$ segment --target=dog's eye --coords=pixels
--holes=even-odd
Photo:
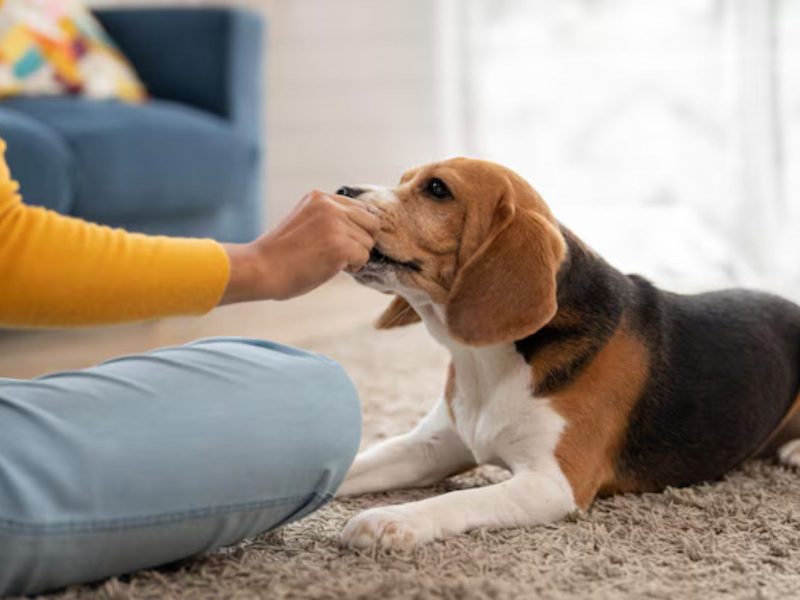
[[[451,192],[445,183],[441,179],[435,178],[431,178],[425,187],[424,191],[435,198],[440,200],[448,198],[452,196]]]

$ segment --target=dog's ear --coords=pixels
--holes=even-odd
[[[557,274],[565,254],[565,241],[557,226],[543,212],[535,207],[545,205],[532,189],[523,193],[531,195],[530,201],[521,203],[511,187],[499,201],[488,236],[458,271],[446,304],[446,322],[451,335],[463,343],[478,346],[509,342],[523,338],[537,331],[553,318],[557,310]]]
[[[420,316],[404,298],[396,296],[390,304],[378,318],[375,323],[376,329],[389,329],[413,324],[421,321]]]

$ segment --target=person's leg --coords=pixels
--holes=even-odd
[[[360,407],[355,389],[341,367],[324,357],[267,342],[220,338],[118,359],[81,371],[54,374],[30,381],[0,380],[0,595],[37,592],[162,564],[224,546],[306,515],[331,498],[350,465],[360,441]]]

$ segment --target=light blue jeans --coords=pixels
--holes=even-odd
[[[236,338],[216,338],[116,359],[85,370],[53,374],[29,381],[0,379],[0,595],[33,593],[155,566],[202,553],[283,525],[315,510],[331,498],[352,462],[360,440],[360,406],[355,388],[340,366],[325,357],[269,342]]]

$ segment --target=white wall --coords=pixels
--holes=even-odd
[[[579,0],[463,0],[467,7],[468,93],[473,152],[515,168],[538,188],[558,216],[612,263],[629,271],[641,272],[668,287],[689,290],[736,285],[764,287],[800,298],[800,263],[795,249],[800,214],[790,181],[799,181],[800,164],[791,144],[800,139],[799,1],[795,0],[674,0],[662,3],[633,0],[606,0],[597,4]]]
[[[394,183],[405,169],[441,157],[437,72],[436,3],[429,0],[241,0],[222,3],[249,7],[263,13],[269,20],[267,67],[267,210],[269,222],[274,223],[307,191],[315,187],[332,191],[344,183]],[[204,5],[209,2],[98,0],[93,5],[171,4]]]
[[[365,182],[394,183],[405,169],[436,156],[436,90],[434,78],[433,18],[430,0],[337,0],[278,0],[272,12],[270,75],[270,202],[276,215],[312,186],[332,191],[341,184]]]

